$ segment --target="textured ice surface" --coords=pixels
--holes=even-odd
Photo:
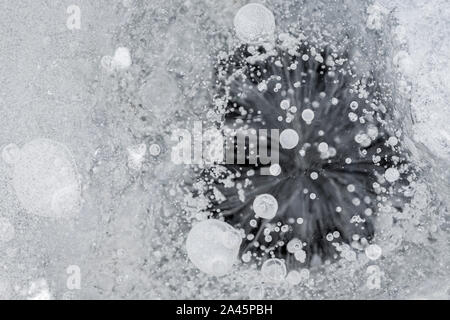
[[[175,0],[79,1],[80,28],[67,20],[75,11],[67,9],[71,2],[35,0],[13,1],[1,0],[0,29],[2,36],[0,51],[0,145],[2,152],[0,169],[0,299],[149,298],[275,298],[280,299],[303,298],[449,298],[450,263],[448,230],[450,131],[449,104],[450,6],[447,0],[378,1],[378,5],[369,7],[369,1],[345,1],[350,9],[338,10],[344,1],[314,1],[278,0],[261,2],[275,15],[275,35],[288,30],[288,24],[297,19],[305,26],[315,20],[317,28],[307,32],[341,32],[340,28],[324,27],[336,16],[348,14],[344,19],[363,35],[394,43],[385,54],[405,77],[399,88],[410,98],[414,119],[410,135],[415,164],[422,175],[410,189],[411,201],[402,212],[383,207],[377,221],[376,246],[355,253],[346,247],[340,248],[343,258],[338,264],[326,265],[319,263],[310,269],[286,270],[279,263],[270,269],[269,276],[281,281],[262,281],[261,271],[243,258],[224,277],[206,276],[189,260],[185,241],[195,221],[205,220],[201,210],[206,203],[197,198],[185,203],[185,192],[179,183],[193,178],[190,168],[170,162],[171,132],[178,128],[191,128],[194,121],[201,120],[210,125],[217,120],[208,108],[214,97],[212,88],[213,65],[221,54],[240,41],[253,41],[256,35],[241,39],[236,38],[234,16],[247,1],[195,0]],[[262,30],[269,36],[273,29],[272,21],[265,20],[263,29],[245,23],[238,29],[247,34]],[[301,243],[289,246],[299,260],[304,259]],[[393,38],[377,33],[389,24],[395,30]],[[312,110],[302,115],[305,122],[313,120]],[[362,70],[367,66],[361,61],[357,68]],[[396,146],[395,136],[388,142]]]

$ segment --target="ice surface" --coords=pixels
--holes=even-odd
[[[333,7],[329,1],[274,0],[261,2],[269,11],[261,10],[263,17],[235,16],[247,1],[196,0],[152,1],[79,1],[81,28],[68,29],[68,2],[26,0],[20,2],[1,0],[0,29],[3,38],[0,53],[0,149],[0,299],[155,298],[285,298],[449,298],[450,259],[448,239],[450,194],[448,166],[450,154],[449,104],[450,6],[447,0],[378,1],[376,6],[369,7],[369,1],[349,0],[345,10],[340,2]],[[229,269],[237,249],[214,241],[200,244],[219,246],[219,269],[211,268],[214,263],[203,266],[208,273],[227,274],[222,277],[208,276],[189,260],[186,244],[189,232],[207,218],[201,212],[206,201],[197,198],[185,204],[185,191],[179,182],[195,179],[190,169],[170,162],[171,131],[188,128],[198,119],[211,125],[218,120],[208,107],[214,99],[212,67],[218,57],[239,42],[252,42],[288,31],[287,25],[298,18],[297,12],[307,32],[318,32],[306,26],[312,21],[319,22],[319,32],[341,34],[340,17],[364,36],[389,42],[386,56],[405,78],[398,88],[405,92],[414,116],[410,132],[393,132],[388,144],[394,148],[405,133],[410,137],[418,180],[407,187],[412,201],[401,211],[395,210],[395,205],[382,209],[377,222],[376,247],[360,248],[357,255],[347,248],[340,248],[344,260],[334,265],[319,264],[311,269],[287,270],[283,260],[266,260],[264,270],[240,259]],[[305,259],[300,239],[288,245],[298,261]],[[68,278],[81,276],[81,289],[69,289]],[[364,51],[357,67],[363,71],[369,60]],[[301,115],[307,123],[313,119],[314,111]],[[384,27],[393,24],[393,35],[382,33]],[[71,265],[79,266],[80,274],[68,272]],[[329,21],[337,21],[335,26],[325,27]],[[386,178],[392,180],[398,175],[388,174]],[[368,137],[360,136],[362,145]]]

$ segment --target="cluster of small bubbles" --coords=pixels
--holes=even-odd
[[[372,244],[365,248],[365,253],[368,259],[375,261],[376,260],[380,258],[382,254],[382,250],[379,246],[375,244]]]
[[[257,3],[250,3],[240,8],[234,18],[234,25],[236,33],[239,39],[245,43],[254,44],[262,43],[274,40],[275,24],[275,19],[273,14],[269,9],[262,5]]]
[[[287,99],[283,100],[280,103],[280,105],[281,109],[285,110],[289,109],[290,105],[290,104],[289,100],[285,100]]]
[[[372,141],[368,135],[364,133],[360,133],[362,134],[357,134],[354,139],[357,143],[364,147],[368,147],[372,142]]]
[[[302,244],[301,240],[297,239],[298,238],[293,238],[287,243],[286,248],[289,253],[294,253],[302,249],[303,248],[303,244]]]
[[[251,260],[252,255],[250,251],[249,251],[245,253],[244,253],[241,258],[242,258],[242,261],[246,263],[250,262]]]
[[[297,132],[295,130],[291,129],[286,129],[281,132],[280,137],[279,136],[281,146],[285,149],[292,149],[296,147],[299,141],[299,136]]]
[[[385,179],[389,182],[392,183],[396,181],[400,178],[400,174],[399,171],[395,168],[389,168],[385,171],[384,175]]]
[[[350,261],[356,261],[356,253],[350,249],[346,249],[341,252],[341,255],[345,260]]]
[[[253,208],[256,217],[260,217],[265,219],[269,219],[269,220],[275,217],[278,210],[278,203],[277,201],[272,195],[268,194],[262,194],[257,196],[256,196],[253,202]]]
[[[358,121],[358,117],[357,114],[356,114],[353,112],[349,112],[348,115],[350,121],[354,122]]]
[[[294,252],[294,258],[301,263],[304,263],[306,260],[306,252],[303,250],[298,250]]]
[[[186,248],[188,256],[192,263],[201,271],[211,275],[221,276],[230,272],[238,254],[242,238],[239,232],[227,223],[214,219],[208,219],[198,223],[193,226],[188,235],[186,242]]]
[[[282,281],[285,279],[287,271],[285,263],[283,260],[275,258],[271,258],[271,259],[266,260],[263,264],[261,268],[261,272],[266,281],[273,283],[277,283]]]
[[[370,125],[367,130],[367,133],[369,137],[373,140],[375,140],[377,137],[379,133],[378,128],[376,126]]]

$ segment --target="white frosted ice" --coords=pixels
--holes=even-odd
[[[125,47],[118,47],[115,51],[113,58],[113,63],[116,68],[121,69],[126,69],[130,67],[132,63],[131,56],[129,49]]]
[[[29,285],[27,295],[27,300],[50,300],[53,298],[51,293],[49,287],[47,280],[41,278],[31,282]]]

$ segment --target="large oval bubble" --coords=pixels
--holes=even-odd
[[[81,189],[79,177],[73,157],[69,149],[63,144],[47,139],[36,139],[26,144],[19,150],[18,155],[14,163],[13,184],[17,197],[24,208],[30,213],[45,217],[66,217],[75,214],[79,211],[81,199]]]
[[[189,259],[197,268],[206,273],[211,275],[220,276],[224,275],[230,272],[237,257],[242,239],[238,231],[226,223],[215,219],[208,219],[195,224],[189,233],[186,243],[186,247]]]

